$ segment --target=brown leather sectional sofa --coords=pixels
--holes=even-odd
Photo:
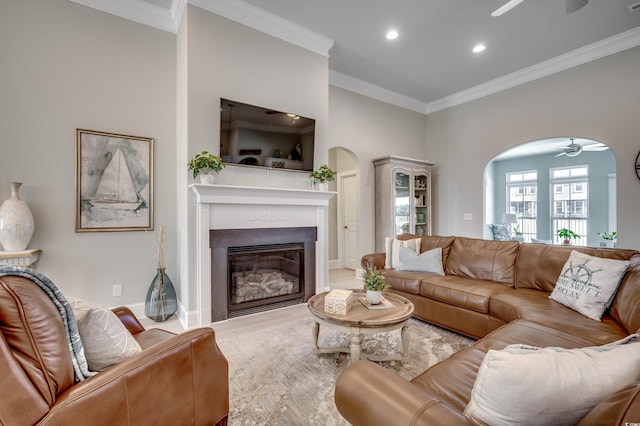
[[[335,402],[342,415],[353,425],[462,425],[475,424],[462,414],[469,401],[478,370],[486,353],[491,349],[502,349],[509,344],[525,344],[540,347],[553,346],[567,348],[576,348],[606,344],[635,333],[640,329],[640,253],[633,250],[559,246],[538,244],[520,244],[514,241],[494,241],[457,237],[428,236],[421,239],[421,253],[437,247],[442,247],[445,277],[423,272],[404,272],[387,269],[385,274],[392,291],[411,300],[415,306],[415,317],[481,340],[429,368],[410,382],[374,363],[359,361],[348,367],[338,380],[335,391]],[[631,261],[613,302],[600,321],[593,320],[548,298],[559,275],[573,249],[593,256]],[[636,382],[601,402],[581,421],[581,425],[625,425],[640,422],[640,382]],[[385,268],[385,253],[376,253],[362,257],[362,267]],[[418,238],[406,233],[398,239]]]
[[[137,425],[226,425],[229,411],[228,364],[216,343],[213,329],[208,327],[191,330],[178,335],[159,329],[145,330],[128,308],[120,308],[113,310],[142,348],[141,352],[105,369],[89,379],[74,384],[74,370],[68,341],[61,316],[51,299],[29,279],[16,276],[2,276],[0,280],[0,425],[15,426],[40,425],[89,425],[94,426]]]

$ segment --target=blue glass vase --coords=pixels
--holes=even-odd
[[[154,321],[160,322],[165,321],[173,315],[177,310],[177,298],[174,286],[166,273],[164,268],[158,268],[155,276],[152,281],[146,296],[145,303],[145,315]]]

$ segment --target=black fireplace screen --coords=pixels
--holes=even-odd
[[[229,311],[251,308],[264,305],[304,298],[304,243],[289,243],[281,244],[235,247],[228,247],[228,254]]]

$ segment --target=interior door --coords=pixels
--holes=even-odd
[[[345,268],[354,270],[359,268],[359,258],[357,254],[357,181],[355,172],[343,175],[340,195],[342,208],[341,210],[342,226],[342,254],[343,264]]]

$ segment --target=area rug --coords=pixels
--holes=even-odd
[[[307,425],[335,426],[348,424],[339,414],[334,403],[334,389],[336,380],[348,365],[347,354],[332,354],[314,355],[312,349],[312,318],[251,332],[238,334],[218,340],[218,344],[229,362],[230,390],[230,411],[229,424],[233,426],[284,425],[288,426]],[[428,367],[448,357],[458,350],[471,344],[473,340],[412,318],[409,329],[410,343],[408,364],[397,361],[387,361],[378,363],[407,379],[412,379]],[[400,330],[364,337],[363,352],[378,354],[395,353],[401,350]],[[319,347],[348,345],[350,340],[346,334],[320,327]]]

